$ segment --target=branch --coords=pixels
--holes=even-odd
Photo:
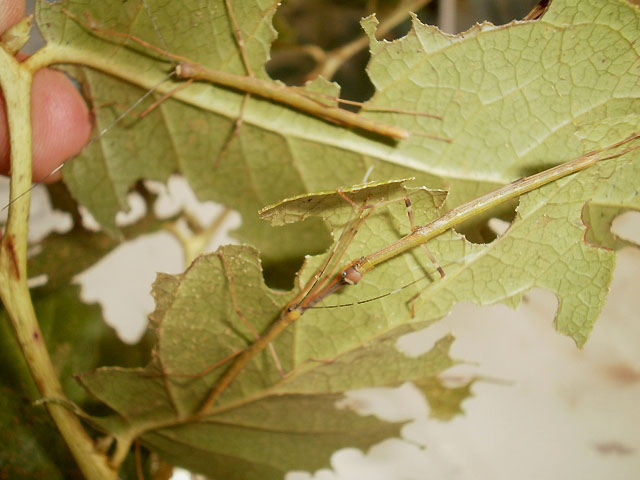
[[[347,61],[357,53],[369,46],[370,39],[367,35],[363,35],[351,42],[326,53],[314,70],[307,75],[308,80],[321,76],[329,80],[333,78],[338,69]],[[395,10],[380,23],[376,31],[375,35],[378,40],[383,38],[406,19],[408,14],[419,10],[428,4],[432,0],[411,0],[409,1],[401,2]]]
[[[166,222],[164,228],[175,237],[182,247],[185,267],[191,264],[197,256],[203,253],[213,237],[219,233],[222,226],[232,212],[230,208],[224,208],[216,217],[208,227],[201,225],[197,218],[188,212],[183,213],[186,218],[189,232],[181,230],[178,220]]]

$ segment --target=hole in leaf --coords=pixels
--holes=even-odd
[[[455,230],[459,233],[465,236],[467,240],[473,243],[482,244],[489,243],[495,239],[500,234],[495,229],[491,227],[489,223],[491,219],[496,219],[510,224],[514,219],[516,215],[516,208],[518,204],[517,199],[498,207],[489,210],[483,214],[470,219],[456,227]]]
[[[301,223],[296,223],[282,227],[275,227],[274,231],[281,230],[287,234],[276,236],[284,242],[292,242],[287,245],[281,244],[274,250],[270,252],[264,251],[261,257],[264,278],[266,283],[270,288],[286,290],[293,288],[295,276],[302,266],[306,255],[316,255],[327,252],[332,243],[332,239],[324,222],[317,218],[310,218]]]
[[[265,281],[268,287],[275,289],[288,290],[292,289],[294,285],[294,279],[296,274],[300,269],[304,261],[304,257],[296,257],[276,262],[271,262],[265,261],[263,264],[263,273]]]
[[[614,219],[610,230],[616,235],[625,240],[640,244],[640,212],[629,211],[622,214]]]

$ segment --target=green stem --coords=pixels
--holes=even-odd
[[[18,193],[27,191],[31,184],[31,139],[30,96],[32,72],[20,65],[12,56],[0,48],[0,82],[5,99],[10,135],[11,161],[11,205],[7,224],[0,247],[0,296],[5,307],[35,383],[42,397],[59,401],[46,403],[46,407],[84,475],[88,479],[117,479],[117,472],[109,466],[106,457],[95,450],[92,440],[85,431],[76,415],[63,405],[67,400],[57,377],[56,372],[46,349],[31,300],[27,282],[26,258],[28,219],[30,195],[26,194],[17,200]]]
[[[232,212],[230,208],[224,208],[222,212],[218,215],[208,227],[204,227],[200,225],[197,219],[187,212],[184,213],[191,231],[187,233],[180,229],[178,221],[167,222],[164,227],[167,231],[173,235],[180,244],[182,248],[185,267],[191,264],[197,256],[203,253],[213,237],[217,234],[224,223]]]

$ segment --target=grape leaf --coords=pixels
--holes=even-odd
[[[125,191],[139,178],[165,179],[173,170],[183,173],[201,199],[219,201],[241,211],[244,223],[238,237],[257,246],[267,259],[299,257],[302,244],[308,253],[319,252],[327,243],[317,224],[269,232],[257,221],[256,209],[290,195],[359,183],[370,166],[374,166],[373,180],[417,176],[417,184],[449,189],[448,206],[453,206],[521,176],[575,156],[601,143],[596,126],[627,115],[635,116],[638,109],[637,47],[638,8],[622,0],[580,2],[555,0],[541,19],[498,26],[484,23],[458,36],[447,35],[414,19],[408,36],[392,42],[374,40],[375,18],[362,22],[371,39],[372,58],[368,70],[377,92],[360,115],[407,129],[415,134],[397,143],[337,126],[253,96],[247,103],[238,135],[227,144],[244,95],[204,83],[184,89],[143,120],[129,120],[93,145],[83,158],[68,167],[67,179],[74,194],[112,232],[115,212],[124,207]],[[131,34],[212,68],[238,74],[245,74],[224,2],[216,1],[162,5],[147,1],[163,41],[158,35],[140,2],[112,2],[66,1],[59,4],[40,3],[38,18],[46,40],[69,62],[83,62],[132,84],[86,69],[79,76],[95,106],[97,127],[101,129],[146,89],[156,84],[171,67],[165,58],[119,36],[106,41],[62,13],[61,7],[108,30]],[[270,24],[276,2],[247,0],[232,3],[254,74],[265,79],[264,66],[274,34]],[[378,107],[439,114],[443,120],[408,114],[366,110]],[[590,208],[599,216],[610,199],[594,198]],[[607,218],[636,205],[628,199],[615,205]],[[451,143],[428,138],[425,133],[451,139]],[[585,127],[596,135],[584,136]]]
[[[345,446],[367,447],[388,435],[397,434],[396,426],[348,412],[336,412],[333,404],[345,390],[414,381],[428,398],[435,416],[449,418],[460,411],[460,402],[470,394],[469,384],[453,389],[445,388],[437,375],[454,363],[447,354],[452,338],[441,339],[430,352],[412,360],[394,348],[397,338],[444,316],[456,301],[469,300],[479,303],[502,301],[515,305],[525,290],[537,284],[555,291],[559,298],[558,329],[572,335],[578,343],[583,343],[603,303],[613,265],[614,253],[585,243],[580,213],[598,184],[610,178],[615,169],[639,158],[632,152],[546,186],[521,198],[517,219],[502,237],[487,245],[474,245],[452,231],[433,240],[447,276],[433,281],[435,267],[413,250],[379,265],[355,287],[326,300],[340,302],[379,297],[375,301],[340,309],[310,310],[272,344],[278,357],[270,358],[268,348],[254,358],[209,410],[200,410],[235,358],[275,321],[286,306],[289,295],[271,291],[264,285],[256,251],[249,247],[221,247],[216,253],[197,259],[182,276],[161,275],[153,288],[157,307],[151,318],[157,341],[152,363],[143,369],[128,370],[105,368],[80,377],[89,392],[117,412],[117,416],[94,420],[103,428],[124,440],[136,436],[168,460],[217,478],[236,472],[234,478],[277,478],[290,469],[314,470],[325,464],[331,452]],[[361,207],[370,213],[344,251],[343,258],[353,258],[367,250],[384,247],[409,232],[403,198],[410,195],[421,224],[438,218],[444,192],[404,188],[404,181],[376,182],[335,192],[299,196],[264,209],[261,214],[275,224],[303,221],[312,215],[326,220],[339,243],[342,239],[338,232],[353,229]],[[298,281],[302,285],[322,263],[320,257],[310,258]],[[618,139],[630,126],[622,123],[606,135]],[[381,290],[407,283],[391,295],[380,295]],[[297,408],[314,412],[308,416],[290,415]],[[333,262],[323,274],[334,275]],[[278,373],[277,364],[284,368],[285,377]],[[477,277],[489,280],[481,283],[472,281]],[[428,287],[416,285],[421,279]]]
[[[239,210],[245,219],[241,237],[256,243],[272,234],[280,240],[263,242],[259,246],[267,258],[289,259],[299,257],[308,252],[320,252],[328,242],[326,232],[320,223],[314,229],[295,227],[279,233],[268,232],[255,214],[259,208],[284,196],[307,190],[294,169],[284,168],[295,160],[287,153],[286,141],[276,132],[254,126],[254,112],[263,119],[281,116],[276,108],[261,100],[251,100],[247,106],[241,135],[226,148],[243,96],[225,89],[198,85],[187,90],[190,101],[167,101],[143,120],[128,119],[86,150],[81,157],[65,167],[65,180],[74,195],[113,236],[116,231],[114,217],[116,212],[126,208],[126,191],[139,179],[166,180],[171,173],[179,171],[187,178],[201,199],[219,201]],[[86,95],[94,105],[96,129],[105,128],[129,105],[133,103],[150,87],[166,76],[170,63],[147,52],[108,43],[89,32],[63,13],[63,8],[80,18],[88,14],[104,28],[128,32],[157,44],[159,39],[141,2],[62,2],[58,4],[38,4],[38,18],[45,38],[66,56],[78,55],[78,60],[89,65],[106,60],[109,65],[106,72],[116,76],[126,75],[132,85],[100,72],[85,68],[70,69],[82,84]],[[170,50],[232,73],[245,74],[223,2],[185,2],[168,6],[149,0],[149,6]],[[271,1],[260,4],[253,2],[235,2],[238,20],[246,37],[245,46],[254,75],[263,77],[268,48],[275,34],[269,22],[277,4]],[[303,251],[300,242],[290,240],[296,237],[303,240],[306,247]],[[217,157],[225,147],[226,153],[218,163]],[[277,173],[269,168],[269,163],[277,167]],[[260,147],[272,143],[267,151]]]
[[[537,284],[555,291],[559,298],[558,329],[572,335],[578,343],[583,343],[604,301],[614,259],[613,252],[586,244],[580,214],[595,186],[611,177],[615,169],[639,158],[632,152],[551,184],[522,197],[517,218],[508,231],[489,245],[472,244],[453,231],[432,240],[447,275],[439,280],[434,268],[418,248],[379,265],[357,285],[327,299],[320,307],[366,299],[365,303],[337,309],[311,309],[272,343],[278,357],[271,357],[267,348],[254,358],[209,410],[201,411],[214,386],[222,379],[231,362],[276,321],[291,295],[270,290],[264,285],[256,250],[246,246],[221,247],[216,253],[198,258],[182,276],[160,275],[153,288],[157,307],[151,318],[157,341],[152,363],[143,369],[128,370],[105,368],[80,377],[84,387],[118,414],[94,421],[123,440],[139,435],[143,442],[166,459],[217,478],[277,478],[290,469],[314,470],[324,465],[333,450],[347,446],[366,448],[385,436],[397,434],[397,426],[335,409],[333,404],[346,389],[394,385],[413,380],[425,394],[436,417],[449,418],[460,411],[460,402],[468,396],[470,384],[446,389],[437,376],[454,363],[447,354],[452,338],[443,338],[429,352],[417,358],[407,358],[394,347],[396,339],[444,316],[456,301],[469,300],[480,304],[501,301],[515,305],[525,290]],[[262,215],[274,224],[303,221],[312,215],[326,220],[339,243],[344,238],[339,232],[352,228],[360,206],[370,213],[338,261],[330,263],[325,275],[335,274],[343,261],[387,245],[410,232],[403,198],[410,196],[421,224],[437,218],[444,199],[443,192],[424,189],[405,189],[403,180],[373,183],[333,192],[298,196],[262,210]],[[304,284],[323,263],[321,257],[309,258],[297,282]],[[622,125],[608,134],[617,139],[629,125]],[[290,414],[297,409],[314,412],[303,416]],[[387,296],[389,285],[403,286]],[[276,365],[280,363],[286,375],[281,377]],[[419,295],[411,309],[413,295]],[[334,248],[328,254],[343,250]]]
[[[429,157],[427,169],[440,172],[450,186],[449,201],[456,205],[495,184],[503,184],[594,148],[604,146],[603,139],[610,126],[626,123],[637,130],[640,92],[637,39],[640,17],[637,6],[624,1],[556,1],[552,2],[540,20],[499,26],[483,23],[458,36],[444,35],[437,28],[421,25],[415,17],[412,33],[396,42],[377,42],[373,36],[376,20],[370,17],[362,22],[371,39],[372,59],[368,69],[377,91],[370,105],[394,104],[396,108],[444,112],[444,134],[454,139],[438,156]],[[593,230],[606,247],[614,245],[609,221],[626,209],[638,209],[638,195],[631,193],[621,194],[616,189],[599,188],[589,206],[593,219],[608,210],[607,223],[597,224]],[[616,172],[617,179],[626,184],[638,178],[637,167],[626,166]],[[420,129],[421,118],[399,117],[397,124],[411,130]],[[411,137],[398,146],[403,149],[421,141]],[[454,179],[474,180],[475,188],[466,187]]]
[[[205,416],[195,415],[234,357],[255,340],[255,332],[264,332],[283,310],[291,295],[269,290],[263,282],[257,251],[248,246],[228,246],[196,260],[182,276],[160,275],[153,288],[157,308],[150,317],[157,341],[152,362],[146,368],[130,370],[107,368],[80,376],[81,383],[96,397],[117,412],[117,416],[95,420],[108,431],[125,439],[138,434],[144,443],[170,461],[217,478],[280,478],[290,469],[312,470],[326,466],[332,451],[347,446],[365,448],[398,433],[401,426],[336,408],[335,404],[347,389],[375,386],[395,386],[407,381],[421,382],[425,395],[439,405],[438,412],[455,412],[466,395],[453,389],[447,402],[447,390],[436,380],[440,373],[455,363],[447,354],[453,337],[442,338],[430,351],[416,358],[406,357],[395,348],[396,338],[419,327],[395,323],[373,307],[358,312],[345,323],[345,314],[304,316],[274,342],[275,358],[266,349],[250,363]],[[350,223],[353,207],[335,193],[317,194],[316,214],[330,219],[337,230]],[[346,190],[343,194],[377,203],[406,194],[401,182],[385,182]],[[407,230],[396,217],[400,201],[377,208],[362,228],[364,233],[385,223]],[[442,193],[420,189],[412,194],[420,205],[433,211],[443,201]],[[334,327],[329,336],[318,334],[327,324]],[[286,374],[283,378],[276,367],[276,358]]]
[[[83,478],[76,466],[59,434],[50,420],[48,414],[42,406],[34,407],[19,393],[2,382],[0,386],[0,439],[4,448],[0,452],[0,470],[5,478],[15,478],[30,479],[49,478],[55,480]]]
[[[458,301],[517,304],[525,291],[536,286],[552,290],[559,299],[556,327],[583,345],[604,301],[615,259],[613,252],[589,243],[618,247],[623,244],[609,233],[607,223],[623,210],[638,208],[638,154],[628,154],[525,195],[507,232],[487,245],[472,244],[455,232],[447,232],[428,244],[447,274],[442,280],[418,248],[377,267],[361,283],[325,300],[327,306],[379,297],[398,287],[398,292],[376,301],[339,309],[311,310],[273,343],[287,377],[281,378],[267,350],[254,359],[205,416],[194,416],[231,361],[277,319],[289,296],[265,288],[255,249],[229,246],[196,261],[183,276],[161,276],[154,286],[157,307],[152,319],[158,340],[151,365],[141,370],[101,369],[82,377],[83,386],[117,413],[95,421],[121,441],[136,436],[170,460],[216,477],[277,478],[292,467],[310,470],[324,466],[332,450],[348,445],[364,448],[398,431],[399,426],[335,409],[333,404],[345,390],[366,386],[395,385],[409,379],[422,387],[438,415],[446,417],[468,390],[444,392],[436,376],[453,363],[446,353],[451,339],[442,339],[430,352],[412,360],[395,351],[396,338],[439,319]],[[103,210],[96,214],[107,227],[131,183],[141,177],[162,179],[179,167],[202,199],[221,200],[243,211],[244,236],[273,257],[321,248],[319,231],[302,227],[265,239],[250,212],[281,197],[357,183],[372,164],[374,179],[417,177],[416,183],[449,190],[447,208],[518,178],[619,140],[638,130],[638,8],[620,0],[602,2],[555,0],[540,20],[500,26],[482,24],[459,36],[448,36],[414,19],[411,32],[399,41],[379,42],[372,37],[369,72],[377,92],[367,106],[442,114],[443,120],[386,111],[362,111],[363,116],[406,128],[415,135],[397,143],[338,127],[255,97],[248,101],[239,134],[226,146],[243,94],[201,83],[181,92],[142,121],[131,121],[94,145],[101,167],[74,166],[69,179],[76,194],[86,186],[84,203],[99,199]],[[63,14],[57,6],[43,4],[40,12],[48,40],[69,62],[83,62],[144,88],[157,84],[169,64],[131,41],[126,46],[105,42]],[[223,2],[212,2],[199,9],[179,9],[157,20],[171,51],[219,69],[243,74]],[[344,255],[347,260],[386,246],[409,231],[403,204],[396,202],[376,208]],[[149,39],[158,38],[139,3],[121,5],[64,2],[79,18],[87,10],[103,27]],[[237,2],[242,32],[254,43],[251,64],[260,77],[271,38],[265,29],[273,10],[266,4]],[[328,211],[300,211],[301,196],[274,208],[287,210],[276,221],[301,220],[314,214],[328,221],[335,237],[353,215],[353,207],[334,192],[315,197]],[[122,82],[83,69],[83,80],[107,121],[123,109],[112,101]],[[435,218],[442,194],[418,189],[414,208],[420,224]],[[228,59],[206,33],[191,39],[201,49],[190,51],[190,30],[209,26],[226,41]],[[297,285],[310,278],[323,259],[309,258]],[[126,105],[142,92],[132,87],[117,95]],[[365,19],[364,30],[372,36],[376,19]],[[433,134],[452,139],[447,143],[420,134]],[[297,409],[312,412],[307,416],[291,415]],[[160,130],[157,144],[147,140]]]

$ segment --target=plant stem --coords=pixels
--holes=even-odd
[[[189,226],[190,232],[186,233],[181,230],[177,221],[167,222],[164,228],[175,237],[182,247],[185,267],[191,264],[198,255],[202,254],[213,237],[217,234],[224,223],[232,212],[230,208],[224,208],[212,222],[208,227],[200,226],[197,219],[186,211],[185,214]]]
[[[27,194],[11,205],[7,225],[0,247],[0,296],[9,316],[15,333],[41,397],[60,401],[46,403],[46,407],[85,477],[92,480],[117,479],[117,472],[109,466],[106,457],[95,450],[92,440],[85,431],[76,415],[62,405],[67,401],[48,353],[37,321],[27,285],[26,257],[27,237],[27,223],[31,196]],[[0,49],[0,82],[5,99],[10,135],[11,163],[11,194],[13,202],[18,192],[28,191],[31,183],[31,142],[30,93],[33,73],[20,65],[13,56]]]

